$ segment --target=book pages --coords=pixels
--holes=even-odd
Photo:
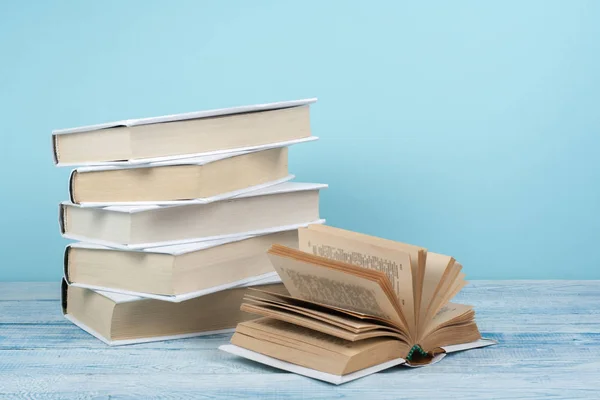
[[[79,127],[53,130],[53,135],[57,135],[86,132],[114,127],[125,126],[135,126],[159,123],[171,122],[220,116],[280,109],[307,105],[316,102],[316,98],[277,102],[225,108],[167,115],[155,117],[122,120],[118,121]]]
[[[401,251],[380,246],[370,243],[337,235],[332,231],[302,228],[298,229],[299,240],[299,250],[322,257],[382,272],[386,274],[400,303],[402,311],[409,325],[409,329],[414,332],[415,328],[414,317],[413,280],[409,254]]]
[[[291,296],[327,305],[341,308],[386,319],[406,328],[393,302],[386,294],[378,282],[336,270],[269,253],[269,257],[274,267]]]
[[[322,372],[280,360],[249,350],[233,345],[229,344],[220,346],[219,349],[226,352],[279,369],[338,385],[355,380],[386,369],[405,363],[405,360],[401,358],[394,359],[381,364],[345,375],[336,375]]]
[[[160,206],[180,206],[194,204],[206,204],[238,197],[244,194],[256,191],[285,183],[295,178],[294,175],[289,174],[283,178],[233,191],[220,194],[208,197],[185,200],[169,200],[147,201],[126,201],[104,202],[81,202],[77,204],[82,208],[91,207],[95,208],[100,206],[101,208],[115,206],[149,206],[153,207]]]

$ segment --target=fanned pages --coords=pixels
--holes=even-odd
[[[410,255],[406,252],[400,251],[390,246],[383,240],[377,242],[360,240],[357,235],[340,235],[338,230],[328,227],[321,229],[311,225],[310,229],[298,229],[299,249],[306,252],[385,273],[391,283],[409,328],[414,330],[415,326],[413,280]]]
[[[465,284],[462,266],[449,256],[428,252],[423,248],[321,225],[311,225],[298,230],[299,250],[278,244],[273,245],[268,252],[269,259],[290,295],[262,290],[249,290],[240,309],[262,318],[238,324],[230,346],[225,346],[223,350],[329,382],[340,383],[381,370],[381,366],[391,366],[403,363],[410,366],[426,365],[440,360],[447,349],[465,349],[487,346],[495,342],[482,339],[474,319],[473,306],[449,303]]]

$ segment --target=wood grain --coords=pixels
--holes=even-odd
[[[450,355],[437,365],[418,369],[396,368],[338,387],[274,369],[218,351],[217,347],[229,340],[229,334],[111,348],[72,325],[62,317],[58,297],[58,285],[53,283],[0,283],[0,399],[171,399],[180,398],[277,399],[386,398],[427,399],[598,399],[600,391],[600,281],[475,281],[455,300],[476,306],[478,323],[484,335],[500,341],[500,345]]]

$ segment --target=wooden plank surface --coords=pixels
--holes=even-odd
[[[418,369],[396,368],[338,387],[274,369],[218,351],[216,347],[228,341],[229,334],[111,348],[72,325],[61,316],[57,283],[0,283],[0,399],[132,399],[211,398],[318,399],[346,398],[377,399],[399,398],[406,399],[600,399],[600,281],[476,281],[467,287],[456,300],[476,306],[478,323],[484,335],[501,342],[497,346],[449,355],[440,364]]]

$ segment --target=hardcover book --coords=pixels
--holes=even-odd
[[[473,306],[449,302],[466,284],[461,266],[453,257],[429,252],[424,248],[325,226],[311,226],[299,229],[299,249],[274,244],[267,254],[290,295],[250,289],[240,309],[262,318],[238,324],[230,344],[221,348],[226,351],[298,373],[339,384],[395,365],[422,366],[438,361],[446,352],[486,346],[495,343],[482,338],[475,322]]]
[[[182,202],[177,205],[164,206],[150,205],[131,206],[85,207],[70,203],[60,204],[59,224],[63,236],[70,239],[124,249],[139,249],[210,240],[269,233],[290,229],[294,229],[312,222],[319,222],[319,191],[328,185],[305,183],[288,182],[246,193],[230,199],[203,204],[195,202]]]
[[[123,167],[108,166],[98,167],[84,167],[76,169],[71,173],[69,187],[70,198],[73,203],[93,205],[135,204],[141,202],[161,204],[183,200],[231,197],[238,192],[254,187],[279,183],[291,177],[288,171],[288,147],[280,147],[260,151],[241,153],[229,153],[217,156],[170,161]]]
[[[65,250],[64,259],[65,278],[70,285],[80,287],[105,291],[114,291],[144,297],[176,302],[272,277],[278,278],[267,256],[267,251],[273,243],[278,243],[297,248],[298,242],[297,228],[268,234],[252,236],[239,236],[234,238],[134,250],[118,249],[87,243],[76,243],[68,245]]]
[[[309,107],[316,99],[299,100],[211,110],[138,119],[132,119],[101,124],[53,131],[53,149],[55,163],[60,166],[71,165],[136,164],[164,159],[202,156],[219,154],[224,152],[256,150],[275,143],[287,144],[311,139]]]
[[[66,318],[90,334],[110,345],[123,345],[147,342],[177,339],[232,331],[239,322],[252,319],[257,317],[239,310],[245,287],[232,288],[174,303],[119,293],[93,290],[69,285],[63,279],[62,290],[62,311]],[[252,283],[272,292],[287,293],[281,283],[271,283],[265,281]]]

